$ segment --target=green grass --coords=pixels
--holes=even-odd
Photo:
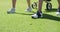
[[[60,32],[60,17],[56,16],[56,14],[55,14],[58,4],[57,5],[57,0],[52,0],[53,10],[49,11],[45,11],[45,7],[46,3],[44,1],[43,5],[43,9],[42,9],[44,16],[43,18],[36,19],[32,19],[31,16],[31,14],[34,14],[31,12],[27,13],[29,12],[25,12],[25,10],[27,6],[26,0],[17,0],[16,11],[16,13],[14,14],[7,14],[7,11],[10,7],[11,9],[11,0],[1,0],[0,3],[0,32]],[[37,9],[33,9],[34,13],[36,10]],[[32,0],[31,2],[35,1],[36,0]]]

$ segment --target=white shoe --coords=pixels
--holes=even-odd
[[[15,8],[12,8],[7,11],[9,13],[15,13]]]
[[[36,14],[32,15],[32,18],[38,18],[38,16],[39,15]]]
[[[60,15],[60,12],[56,12],[57,16]]]
[[[60,15],[60,9],[58,9],[56,13],[58,15]]]
[[[34,14],[33,13],[32,18],[42,18],[43,17],[42,13],[38,14]]]
[[[31,12],[32,10],[32,8],[30,7],[26,9],[26,12]]]

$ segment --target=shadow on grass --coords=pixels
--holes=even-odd
[[[44,18],[43,16],[43,19],[48,19],[53,20],[60,21],[60,17],[53,16],[48,14],[43,14]]]
[[[53,20],[60,21],[60,17],[58,17],[51,15],[47,14],[43,14],[44,17],[41,19],[48,19]],[[24,13],[18,13],[16,12],[15,14],[27,15],[31,16],[32,15],[34,14]],[[57,10],[58,9],[54,9],[49,12],[53,12]],[[31,12],[34,13],[36,12]],[[40,18],[39,17],[39,19],[40,19]]]
[[[57,10],[58,9],[54,8],[50,10],[45,9],[46,12],[56,12]]]
[[[22,13],[18,13],[16,12],[15,14],[27,15],[34,15],[32,14]]]
[[[18,13],[16,12],[15,14],[27,15],[32,15],[34,14],[24,13]],[[31,13],[35,13],[33,10]]]
[[[60,21],[60,17],[56,17],[57,16],[49,15],[49,14],[43,14],[44,17],[42,18],[41,19],[50,19],[50,20],[56,20],[56,21]],[[15,14],[28,15],[30,16],[34,14],[26,14],[26,13],[15,13]],[[40,18],[39,19],[40,19]]]

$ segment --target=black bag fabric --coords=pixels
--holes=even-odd
[[[45,0],[48,1],[52,1],[50,0]]]

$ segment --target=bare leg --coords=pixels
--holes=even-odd
[[[56,13],[58,15],[60,15],[60,0],[56,0],[58,1],[58,9]]]
[[[27,0],[28,7],[30,7],[30,0]]]
[[[60,0],[58,0],[58,4],[59,6],[58,7],[60,8]]]
[[[16,0],[12,0],[12,8],[15,8],[16,2]]]
[[[43,0],[39,0],[38,3],[38,11],[42,12],[41,9],[42,11],[42,6]]]

